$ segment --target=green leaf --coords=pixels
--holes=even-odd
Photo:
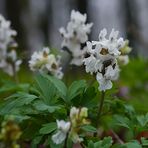
[[[84,92],[82,98],[81,96],[81,100],[79,104],[83,105],[84,106],[90,108],[88,107],[92,107],[96,106],[98,102],[98,97],[96,100],[96,92],[94,87],[88,87]]]
[[[59,93],[61,98],[63,98],[65,102],[67,102],[66,97],[67,92],[67,88],[65,84],[60,80],[52,76],[51,76],[44,74],[43,76],[46,78],[55,86]]]
[[[96,132],[98,130],[96,128],[90,125],[85,125],[81,127],[84,131],[89,132]]]
[[[123,104],[125,109],[125,113],[126,111],[131,117],[134,113],[135,115],[135,111],[134,107],[128,104]]]
[[[89,141],[88,146],[88,148],[94,148],[94,144],[93,141]]]
[[[114,144],[111,148],[126,148],[126,146],[124,145],[122,145],[118,143]]]
[[[111,147],[111,146],[113,142],[111,137],[105,137],[102,142],[102,146],[104,146],[104,148],[108,148]]]
[[[57,125],[55,122],[51,122],[51,123],[44,124],[43,126],[39,131],[40,134],[48,134],[54,131],[55,129],[56,131]]]
[[[91,141],[89,142],[88,147],[89,148],[110,148],[112,146],[112,142],[113,142],[111,137],[105,137],[104,139],[94,143]]]
[[[114,117],[117,122],[116,124],[123,127],[130,129],[131,129],[130,125],[130,121],[127,117],[123,117],[119,115],[115,115]]]
[[[61,108],[60,107],[55,105],[54,107],[52,104],[52,106],[45,104],[42,100],[38,100],[36,101],[35,101],[33,105],[34,105],[35,108],[39,111],[44,111],[48,110],[48,112],[52,113],[56,110]]]
[[[37,75],[35,79],[36,83],[36,84],[35,86],[37,90],[36,91],[38,94],[39,92],[40,97],[43,99],[46,104],[50,105],[55,102],[55,99],[54,98],[56,94],[56,89],[53,84],[49,82],[46,78],[41,75]]]
[[[123,145],[127,146],[125,147],[128,148],[142,148],[142,146],[136,141],[131,141],[133,142],[129,142]]]
[[[0,105],[0,110],[1,110],[0,114],[8,114],[12,112],[13,110],[14,109],[15,109],[22,106],[30,104],[31,102],[37,98],[38,98],[37,96],[28,94],[23,92],[19,92],[19,93],[13,95],[7,98],[7,100],[1,104]]]
[[[137,119],[139,123],[142,127],[146,126],[148,123],[148,113],[144,116],[145,115],[137,116]]]
[[[31,144],[31,148],[35,148],[34,147],[36,148],[37,146],[40,142],[42,138],[42,136],[38,136],[33,139]]]
[[[10,94],[10,92],[21,91],[28,91],[28,90],[30,86],[30,85],[26,83],[27,84],[17,84],[13,82],[9,81],[5,81],[2,83],[4,83],[2,87],[0,89],[0,93],[5,93],[9,92]]]
[[[71,100],[79,94],[84,90],[85,87],[86,89],[87,84],[86,86],[86,81],[85,80],[82,80],[78,81],[74,81],[70,86],[68,90],[68,95],[67,96],[68,100]]]

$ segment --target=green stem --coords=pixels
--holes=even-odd
[[[67,145],[68,135],[67,133],[66,138],[64,143],[64,147],[62,148],[67,148]]]
[[[103,106],[105,97],[105,91],[102,91],[101,94],[101,98],[98,112],[97,117],[96,124],[98,128],[99,120],[102,110]]]
[[[12,66],[14,78],[15,82],[18,83],[18,81],[19,83],[17,74],[16,70],[15,65],[16,64],[12,63]]]

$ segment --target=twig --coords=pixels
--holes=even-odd
[[[85,145],[81,142],[80,144],[82,148],[85,148]]]
[[[120,144],[124,144],[124,141],[121,139],[120,138],[112,129],[111,131],[113,135]]]

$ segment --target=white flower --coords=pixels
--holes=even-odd
[[[9,61],[11,62],[7,62],[5,66],[4,68],[3,66],[3,70],[11,76],[13,76],[15,72],[17,72],[20,70],[20,66],[22,62],[23,61],[17,58],[17,54],[15,50],[11,50],[8,54],[7,52],[7,57],[8,61]]]
[[[119,69],[117,65],[114,69],[111,65],[109,66],[105,69],[105,73],[103,76],[103,74],[98,72],[96,78],[99,83],[99,89],[100,91],[104,91],[112,88],[112,84],[111,80],[117,80],[118,78],[119,73]]]
[[[108,30],[104,29],[100,32],[99,37],[99,41],[94,41],[93,40],[92,45],[90,43],[90,42],[87,44],[88,50],[89,48],[88,52],[95,52],[95,54],[99,57],[103,57],[101,56],[105,57],[109,55],[115,57],[119,56],[120,54],[120,48],[122,48],[124,46],[125,42],[123,39],[124,38],[121,38],[117,39],[118,35],[118,31],[114,31],[114,30],[113,28],[109,36],[109,39],[106,38],[107,32],[107,31]],[[94,49],[90,49],[91,47],[92,46],[96,46],[95,47]]]
[[[16,31],[11,29],[10,26],[11,25],[10,21],[5,20],[5,19],[1,14],[0,17],[0,50],[7,50],[8,46],[9,46],[14,42],[13,37],[16,36],[17,32]]]
[[[86,24],[86,21],[87,17],[85,13],[84,15],[77,11],[73,10],[72,9],[71,15],[71,19],[67,26],[67,27],[65,30],[63,27],[59,29],[60,32],[63,38],[62,47],[62,48],[66,50],[70,53],[72,57],[71,64],[73,64],[79,66],[83,64],[83,60],[86,53],[86,46],[85,44],[88,39],[88,34],[90,33],[92,25],[93,25],[92,23]]]
[[[77,118],[79,113],[79,108],[73,107],[72,107],[70,111],[70,118],[72,119],[73,118]]]
[[[84,63],[86,70],[86,72],[90,72],[91,74],[96,73],[96,78],[99,83],[99,89],[100,91],[104,91],[112,88],[112,80],[117,80],[119,75],[119,70],[120,72],[118,65],[117,60],[121,54],[120,49],[124,46],[125,42],[122,37],[118,39],[118,31],[115,31],[113,28],[109,36],[109,39],[106,38],[107,32],[107,30],[106,29],[102,29],[99,35],[99,41],[97,41],[87,42],[87,51],[90,56],[89,57],[84,59]]]
[[[124,65],[128,64],[129,60],[128,54],[133,50],[131,49],[133,48],[129,47],[129,42],[127,39],[125,42],[124,48],[123,46],[120,50],[121,54],[118,58],[119,64],[123,64]]]
[[[102,74],[101,73],[97,73],[96,78],[99,83],[99,89],[100,91],[104,91],[112,88],[112,83],[110,79],[108,79],[104,78]]]
[[[11,51],[7,53],[7,57],[5,57],[6,59],[1,60],[0,64],[0,68],[2,68],[4,72],[5,72],[11,76],[14,76],[16,72],[18,72],[20,70],[20,66],[22,62],[23,61],[17,58],[17,54],[15,50],[11,50]]]
[[[33,71],[47,72],[51,74],[60,79],[63,77],[62,68],[61,66],[60,68],[60,56],[57,56],[57,57],[54,55],[50,53],[50,49],[48,48],[43,48],[43,50],[38,52],[34,52],[32,56],[31,55],[31,60],[29,62],[30,69]]]
[[[104,77],[107,79],[113,80],[117,80],[118,79],[118,75],[120,70],[119,69],[117,64],[113,69],[113,65],[112,67],[111,65],[107,67],[105,72]]]
[[[12,76],[16,73],[15,72],[19,71],[20,67],[20,65],[22,62],[22,60],[18,60],[17,58],[17,54],[15,50],[8,51],[8,48],[11,47],[12,49],[17,46],[17,43],[15,42],[13,36],[14,38],[17,34],[17,32],[16,31],[11,29],[10,25],[11,25],[10,21],[5,20],[5,19],[1,14],[0,17],[0,68],[5,72],[11,76]]]
[[[86,58],[82,61],[84,61],[84,63],[86,70],[87,74],[89,72],[92,74],[97,71],[96,70],[95,66],[97,61],[95,57],[92,55],[90,57]]]
[[[118,61],[124,65],[125,65],[129,63],[129,59],[128,55],[121,55],[118,57]]]
[[[84,15],[77,11],[73,10],[72,9],[71,16],[71,21],[75,21],[73,22],[77,21],[75,22],[79,23],[81,22],[84,23],[86,22],[86,19],[87,17],[85,13]]]
[[[59,144],[63,142],[66,138],[67,134],[70,129],[70,124],[71,126],[70,122],[66,122],[63,120],[59,120],[61,121],[57,120],[57,122],[58,132],[52,136],[52,139],[55,144]]]

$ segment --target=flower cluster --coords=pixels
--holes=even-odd
[[[56,77],[60,79],[63,77],[63,74],[61,70],[62,70],[62,67],[60,67],[60,56],[57,56],[57,58],[54,54],[50,53],[50,49],[48,48],[43,48],[43,50],[42,51],[34,52],[32,56],[31,55],[31,60],[29,62],[29,66],[32,71],[34,71],[45,72],[55,76]]]
[[[23,62],[20,60],[18,60],[16,51],[15,50],[16,46],[17,48],[17,43],[15,42],[13,37],[15,37],[17,33],[16,31],[11,29],[10,26],[10,21],[6,21],[4,17],[0,15],[0,68],[4,70],[3,71],[7,73],[12,76],[15,75],[16,72],[19,71],[20,64]]]
[[[90,33],[93,23],[86,24],[86,21],[87,17],[85,13],[84,15],[77,11],[73,10],[72,9],[71,15],[71,19],[67,26],[67,28],[66,29],[62,28],[64,27],[60,28],[60,32],[63,38],[62,47],[63,49],[68,51],[71,55],[72,57],[71,64],[73,64],[79,66],[83,64],[83,60],[86,53],[86,41],[88,41],[88,34]]]
[[[79,135],[78,135],[81,129],[81,126],[88,124],[89,124],[89,122],[86,118],[88,117],[88,109],[85,107],[80,108],[72,107],[70,113],[71,126],[70,137],[74,143],[80,142],[83,141],[83,138],[79,137]]]
[[[78,134],[80,130],[81,126],[88,124],[89,124],[89,123],[86,118],[87,118],[88,114],[88,109],[84,107],[80,108],[72,107],[70,111],[70,121],[64,122],[66,121],[60,120],[62,121],[57,120],[57,122],[58,132],[52,136],[52,139],[54,143],[59,144],[63,142],[66,138],[69,134],[69,136],[74,143],[80,142],[83,141],[83,138],[80,138]]]
[[[20,128],[17,123],[16,123],[12,120],[8,120],[10,121],[4,121],[2,124],[2,126],[0,134],[0,140],[3,140],[7,145],[9,142],[10,146],[10,147],[14,148],[18,148],[20,147],[18,143],[17,145],[17,141],[19,140],[22,133],[20,129]]]
[[[90,56],[89,57],[84,59],[84,64],[86,67],[86,72],[90,72],[91,74],[96,73],[96,78],[99,83],[99,89],[100,91],[104,91],[108,89],[112,88],[112,80],[116,80],[118,78],[119,72],[120,71],[119,68],[117,61],[117,60],[121,53],[120,50],[125,44],[125,42],[122,37],[118,39],[118,31],[115,31],[113,28],[109,36],[109,39],[106,38],[107,32],[107,30],[106,29],[102,29],[99,35],[99,41],[97,41],[87,42],[87,51]]]

